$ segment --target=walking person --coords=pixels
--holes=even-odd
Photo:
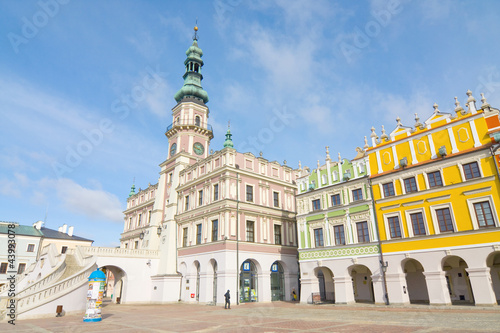
[[[297,295],[294,287],[292,290],[292,301],[297,301]]]
[[[225,300],[225,309],[230,309],[230,290],[226,290],[228,291],[224,294]]]

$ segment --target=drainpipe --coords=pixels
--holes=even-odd
[[[236,304],[239,305],[239,272],[239,174],[240,173],[236,172],[236,181],[237,179],[236,186],[237,197],[236,200],[237,200],[236,207],[236,283],[237,281],[236,286],[237,286],[236,291]],[[236,169],[239,169],[239,165],[236,164]]]
[[[382,249],[382,242],[380,238],[380,234],[379,229],[377,216],[375,208],[375,204],[371,180],[372,179],[368,178],[368,184],[370,189],[370,193],[372,201],[372,208],[374,216],[375,227],[377,235],[379,252],[380,256],[380,271],[382,272],[384,299],[385,297],[385,304],[389,306],[389,301],[387,289],[387,285],[386,274],[387,264],[384,260]]]

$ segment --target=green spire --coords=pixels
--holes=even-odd
[[[203,52],[198,46],[197,40],[198,38],[197,34],[198,28],[197,26],[194,27],[195,33],[193,37],[193,43],[186,52],[187,57],[184,63],[186,67],[186,71],[183,76],[184,80],[184,86],[173,96],[178,103],[185,97],[194,97],[200,99],[206,104],[209,100],[207,92],[202,89],[201,82],[203,78],[201,73],[201,69],[203,65],[203,59],[202,61]]]
[[[229,147],[233,148],[234,146],[231,138],[232,136],[231,132],[230,131],[230,126],[228,123],[228,129],[225,136],[226,136],[226,139],[223,145],[225,149],[226,148]]]
[[[135,191],[135,180],[132,186],[131,185],[131,190],[129,194],[129,198],[130,197],[136,194]]]

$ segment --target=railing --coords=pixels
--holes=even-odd
[[[64,271],[66,267],[66,265],[65,261],[62,261],[60,265],[53,271],[48,274],[47,276],[40,280],[30,285],[21,291],[16,294],[18,297],[22,297],[30,294],[49,285],[51,282],[56,281],[64,274]]]
[[[148,258],[159,258],[159,250],[149,250],[133,249],[119,248],[97,247],[78,247],[81,252],[84,256],[104,256],[125,257]]]
[[[31,272],[33,271],[37,263],[38,262],[34,262],[30,264],[30,266],[22,273],[17,275],[14,283],[16,287],[19,286],[20,282]],[[7,283],[0,287],[0,294],[1,296],[7,289],[9,289],[10,283]]]
[[[70,292],[88,281],[88,278],[92,272],[96,269],[95,261],[88,265],[76,274],[65,279],[49,287],[29,295],[22,297],[16,297],[17,301],[17,314],[20,314],[38,306],[49,302],[61,296]]]
[[[207,130],[213,132],[212,126],[210,124],[199,121],[195,119],[179,119],[167,127],[166,132],[170,130],[175,126],[196,126]]]

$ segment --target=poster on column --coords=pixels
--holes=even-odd
[[[84,316],[84,321],[101,321],[101,307],[102,305],[105,281],[89,281],[87,296],[87,301],[86,312]]]

